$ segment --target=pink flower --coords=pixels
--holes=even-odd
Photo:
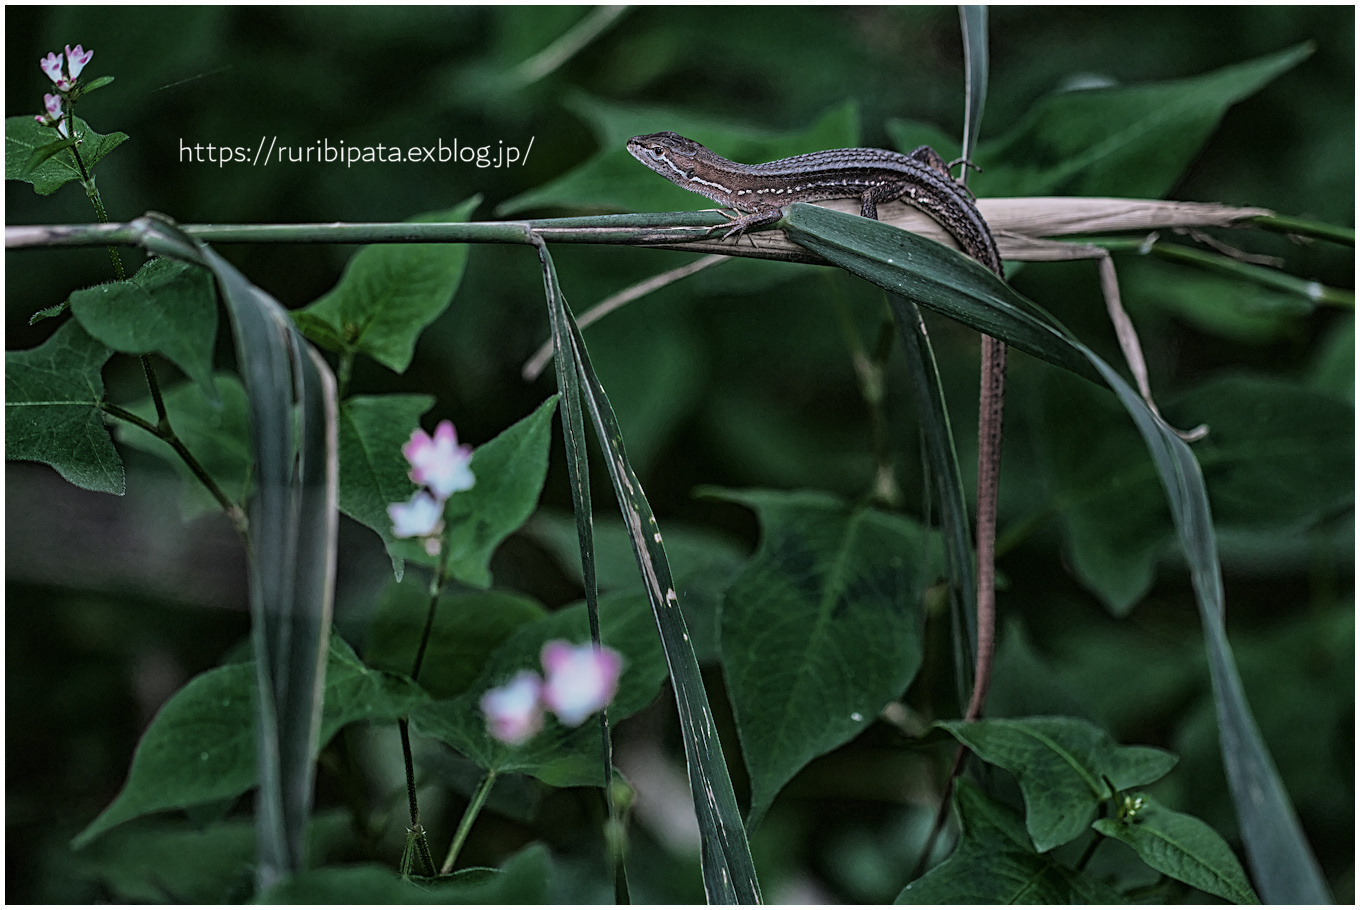
[[[62,58],[54,52],[50,52],[47,56],[40,61],[40,67],[53,83],[59,83],[62,78]]]
[[[576,727],[589,716],[607,705],[616,694],[622,666],[621,654],[609,648],[595,649],[591,643],[574,646],[564,641],[549,641],[543,646],[540,658],[547,678],[542,691],[543,702],[567,726]]]
[[[402,447],[403,454],[411,465],[410,478],[416,483],[427,487],[439,499],[447,499],[452,493],[473,488],[475,478],[469,467],[472,450],[470,446],[458,445],[455,428],[450,421],[440,421],[433,438],[419,428],[414,431],[408,443]]]
[[[480,706],[487,719],[488,732],[493,737],[509,745],[518,745],[528,740],[542,728],[543,722],[542,706],[539,699],[542,683],[538,675],[530,670],[520,672],[503,686],[489,690],[481,697]]]
[[[35,121],[44,126],[56,126],[63,136],[68,135],[67,125],[64,119],[64,112],[62,108],[62,96],[48,93],[44,95],[46,114],[34,116]]]
[[[421,537],[437,533],[442,526],[443,502],[437,500],[426,491],[420,489],[407,503],[392,503],[386,509],[393,524],[393,532],[398,538]]]
[[[68,44],[64,49],[68,64],[69,76],[73,80],[79,77],[80,73],[93,56],[93,51],[84,51],[79,43],[73,50]]]

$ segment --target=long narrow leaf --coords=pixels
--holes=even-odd
[[[962,148],[962,154],[965,160],[970,160],[978,137],[987,91],[989,72],[988,33],[988,7],[981,5],[960,5],[960,11],[966,76],[965,91],[965,124]],[[968,172],[966,166],[961,176],[966,184]]]
[[[1015,292],[990,271],[953,249],[884,223],[809,204],[794,203],[782,223],[790,239],[827,260],[891,292],[902,295],[1028,353],[1099,382],[1099,374],[1084,357],[1046,326],[1054,322],[1040,307]]]
[[[1072,342],[1098,368],[1133,419],[1153,456],[1189,567],[1205,634],[1222,753],[1249,864],[1264,902],[1292,904],[1330,904],[1331,895],[1249,707],[1226,634],[1224,598],[1216,542],[1203,475],[1188,445],[1148,409],[1142,399],[1116,372],[1080,343]]]
[[[917,303],[947,314],[986,333],[1088,377],[1094,372],[1115,392],[1142,435],[1158,470],[1189,567],[1206,639],[1225,766],[1249,860],[1263,899],[1272,903],[1327,903],[1328,890],[1246,701],[1225,632],[1222,581],[1207,494],[1200,468],[1187,444],[1162,422],[1120,375],[1056,321],[976,263],[929,240],[878,222],[797,203],[786,220],[790,237],[830,261],[886,289],[912,298]]]
[[[970,525],[965,492],[946,404],[932,347],[919,310],[913,302],[895,294],[888,294],[905,353],[925,445],[926,460],[940,506],[942,535],[948,575],[953,604],[954,640],[960,652],[955,655],[960,706],[968,703],[969,670],[973,665],[973,655],[976,651],[976,589],[973,583]]]
[[[570,330],[570,356],[575,362],[581,388],[599,439],[659,631],[675,693],[695,810],[702,837],[702,864],[705,890],[710,903],[761,903],[761,897],[748,842],[694,652],[671,577],[660,531],[640,484],[624,452],[621,433],[611,407],[589,361],[584,342],[557,283],[555,270],[544,246],[539,247],[552,309],[561,311],[552,316]],[[559,370],[563,368],[568,351],[565,345],[558,351]]]
[[[593,517],[589,484],[589,466],[581,402],[580,377],[569,325],[570,318],[546,244],[540,241],[536,246],[540,257],[549,309],[556,376],[562,401],[561,415],[582,568],[584,590],[592,641],[597,648],[602,646],[600,627],[595,557],[593,542]],[[600,714],[604,791],[612,822],[619,822],[612,789],[613,760],[607,709]],[[610,854],[614,864],[616,903],[629,903],[626,867],[621,856]]]
[[[203,265],[214,273],[233,323],[238,361],[250,403],[254,487],[248,510],[252,632],[259,688],[256,709],[260,794],[257,804],[258,851],[257,880],[262,891],[301,869],[305,852],[305,835],[312,799],[315,748],[321,718],[325,647],[332,611],[338,514],[337,413],[335,380],[326,364],[304,342],[283,308],[222,258],[168,222],[147,218],[138,220],[140,237],[146,248]]]

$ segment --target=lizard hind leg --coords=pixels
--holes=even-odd
[[[980,173],[982,169],[966,158],[960,158],[947,163],[934,149],[928,146],[920,146],[907,156],[929,167],[938,173],[945,176],[967,193],[970,198],[976,199],[973,193],[969,190],[962,179],[953,177],[953,168],[961,164],[965,167]]]
[[[906,185],[888,183],[869,188],[861,196],[861,216],[878,221],[877,204],[892,201],[901,197],[906,189]]]
[[[951,164],[947,163],[932,147],[923,145],[911,152],[907,157],[923,164],[943,175],[948,176],[952,179]]]

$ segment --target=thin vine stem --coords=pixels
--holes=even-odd
[[[430,850],[427,837],[420,819],[416,789],[408,719],[404,717],[399,719],[398,724],[402,744],[407,786],[408,803],[411,824],[409,831],[415,836],[418,855],[429,874],[434,875],[436,870]]]
[[[444,861],[439,870],[440,874],[449,874],[452,870],[457,857],[496,780],[497,775],[494,770],[490,770],[474,792],[464,813]]]
[[[160,422],[153,423],[118,405],[103,400],[98,406],[105,412],[142,429],[170,445],[219,504],[243,538],[247,535],[248,525],[245,513],[240,506],[231,500],[187,447],[183,441],[175,434],[162,410]]]
[[[436,573],[431,582],[430,589],[430,596],[425,625],[420,639],[410,675],[413,681],[417,682],[431,636],[439,598],[447,581],[447,561],[448,547],[444,545],[441,549],[441,556]]]
[[[94,178],[85,165],[77,148],[84,137],[76,137],[76,143],[70,149],[81,176],[81,183],[94,208],[98,221],[102,224],[110,223]],[[116,279],[120,281],[126,280],[126,273],[116,246],[111,244],[107,247],[110,256]],[[75,128],[75,118],[69,101],[65,101],[66,119],[74,136]]]
[[[404,717],[398,721],[402,747],[407,790],[411,833],[415,836],[417,851],[426,868],[432,876],[436,871],[426,833],[421,823],[409,730],[409,719]],[[447,560],[448,546],[443,546],[438,568],[430,586],[430,600],[425,624],[410,675],[413,681],[417,681],[431,635],[439,597],[447,578]]]

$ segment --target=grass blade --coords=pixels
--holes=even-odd
[[[692,645],[680,610],[659,528],[637,478],[624,452],[622,438],[614,413],[588,359],[585,346],[558,285],[555,272],[545,246],[539,245],[556,335],[560,325],[570,333],[558,351],[558,370],[564,369],[568,353],[575,362],[580,387],[601,445],[661,638],[677,702],[695,811],[702,835],[702,864],[705,890],[710,903],[761,903],[761,896],[746,835]],[[571,407],[564,389],[564,408]]]
[[[595,556],[593,542],[593,517],[589,484],[589,468],[581,400],[580,376],[569,324],[571,319],[546,244],[540,241],[536,246],[542,267],[549,308],[556,375],[562,402],[561,414],[572,498],[582,565],[583,583],[592,642],[598,647],[602,646],[600,627]],[[612,825],[619,831],[621,825],[614,799],[612,782],[613,768],[612,744],[607,709],[600,713],[600,724],[605,797]],[[630,904],[625,862],[622,853],[611,849],[610,862],[614,869],[616,904]]]

